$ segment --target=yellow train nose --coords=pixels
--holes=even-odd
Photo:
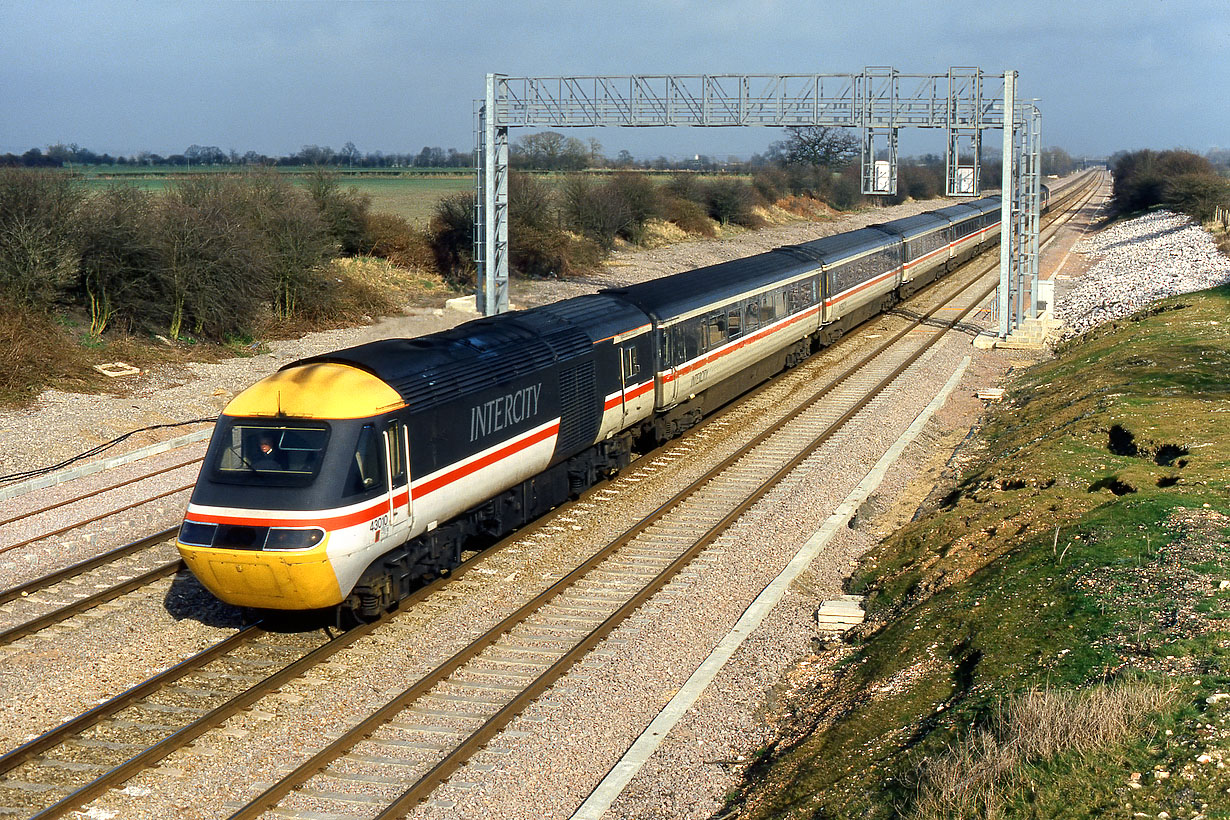
[[[314,609],[338,605],[343,599],[336,576],[323,547],[303,552],[274,552],[216,549],[187,545],[176,542],[179,552],[192,572],[211,593],[224,602],[238,606],[271,609]]]

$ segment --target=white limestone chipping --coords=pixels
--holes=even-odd
[[[1097,263],[1057,300],[1059,316],[1066,322],[1064,337],[1068,338],[1110,321],[1128,316],[1161,299],[1230,283],[1230,260],[1219,252],[1209,234],[1185,216],[1162,210],[1116,224],[1077,244],[1073,251],[1097,255]]]

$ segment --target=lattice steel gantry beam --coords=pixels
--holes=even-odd
[[[820,126],[861,128],[863,135],[863,193],[884,193],[896,190],[896,144],[900,127],[943,128],[949,132],[947,188],[950,195],[977,196],[981,131],[1004,128],[1003,243],[999,305],[1000,333],[1005,336],[1022,318],[1009,297],[1036,292],[1038,114],[1035,106],[1019,111],[1015,99],[1016,72],[1003,74],[1003,94],[987,93],[988,83],[1001,78],[972,67],[956,67],[943,74],[903,74],[890,67],[870,67],[858,74],[748,74],[521,77],[487,74],[485,98],[479,102],[476,132],[478,182],[474,248],[478,276],[477,305],[484,316],[508,310],[508,128],[513,127],[677,126],[718,127],[763,126],[771,127]],[[960,166],[962,139],[971,143],[973,166]],[[887,139],[887,160],[877,160],[876,136]],[[1019,230],[1033,231],[1032,238],[1018,239]],[[1034,279],[1026,285],[1019,277],[1032,271]]]

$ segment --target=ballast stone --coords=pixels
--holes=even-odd
[[[1063,336],[1068,338],[1105,323],[1128,316],[1161,299],[1230,283],[1230,260],[1219,252],[1209,234],[1186,217],[1163,209],[1112,226],[1075,246],[1074,252],[1100,255],[1096,264],[1057,300],[1057,311],[1067,323]]]

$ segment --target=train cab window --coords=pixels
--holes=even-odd
[[[382,448],[381,438],[378,434],[374,425],[369,424],[364,426],[360,432],[356,449],[351,462],[350,472],[345,487],[345,495],[365,494],[384,487],[384,476],[381,455]]]
[[[388,429],[388,451],[387,455],[391,466],[390,473],[392,477],[392,483],[395,488],[403,486],[406,482],[407,447],[406,430],[405,426],[399,422],[393,422]]]
[[[303,486],[311,482],[319,470],[329,436],[328,425],[312,425],[296,426],[265,423],[250,423],[238,422],[230,427],[213,461],[212,477],[223,482],[267,486]]]

